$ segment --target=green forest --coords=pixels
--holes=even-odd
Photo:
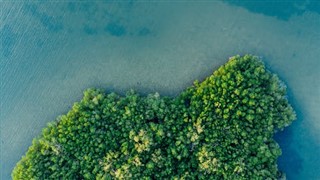
[[[25,179],[31,180],[44,179],[274,179],[285,178],[285,173],[277,168],[277,159],[281,154],[281,150],[278,144],[273,138],[274,134],[291,124],[296,117],[295,113],[286,96],[286,86],[278,77],[267,69],[260,58],[250,55],[232,57],[222,66],[211,75],[201,82],[197,81],[174,98],[161,96],[157,93],[142,96],[132,90],[122,96],[113,92],[106,92],[100,89],[89,89],[84,92],[83,100],[76,102],[68,113],[59,117],[44,128],[40,136],[34,139],[27,152],[17,164],[12,173],[12,178],[16,180]]]

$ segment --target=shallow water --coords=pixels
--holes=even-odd
[[[320,67],[319,63],[320,51],[320,4],[300,1],[291,4],[281,3],[243,3],[235,1],[213,2],[175,2],[139,3],[134,1],[118,3],[100,1],[95,3],[29,2],[20,2],[0,2],[0,91],[1,153],[1,179],[10,179],[10,174],[15,164],[27,150],[33,138],[40,134],[43,127],[59,115],[67,112],[74,102],[80,100],[84,89],[91,87],[99,87],[120,93],[132,88],[144,94],[157,91],[164,95],[174,96],[187,87],[196,79],[203,79],[219,66],[225,63],[228,57],[238,54],[250,53],[262,56],[268,67],[280,76],[288,86],[290,100],[298,114],[298,119],[288,128],[277,134],[276,138],[283,150],[283,154],[279,159],[279,168],[287,173],[288,179],[320,179],[320,114]]]

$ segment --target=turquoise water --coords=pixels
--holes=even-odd
[[[30,145],[33,138],[40,134],[43,127],[59,115],[67,112],[74,102],[80,100],[83,90],[89,87],[98,87],[122,93],[132,88],[144,94],[157,91],[164,95],[174,96],[190,85],[196,79],[200,80],[212,73],[215,69],[226,62],[227,58],[236,54],[250,53],[262,56],[268,67],[280,76],[288,86],[290,99],[298,114],[298,119],[289,128],[275,136],[283,150],[283,154],[279,159],[279,168],[287,173],[288,179],[320,179],[320,79],[319,63],[320,51],[320,4],[312,1],[283,2],[277,3],[269,1],[265,4],[252,1],[172,2],[157,1],[152,3],[135,1],[116,3],[111,1],[81,2],[8,2],[0,2],[0,99],[1,145],[1,179],[10,179],[11,170]]]

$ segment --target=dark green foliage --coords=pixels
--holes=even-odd
[[[184,91],[176,98],[161,97],[156,93],[143,98],[131,90],[124,98],[114,93],[106,94],[102,91],[90,89],[84,92],[84,97],[79,103],[75,103],[73,107],[67,114],[60,117],[43,130],[42,136],[34,140],[27,153],[17,165],[12,174],[13,179],[276,179],[281,176],[276,163],[277,157],[281,155],[281,150],[273,138],[275,132],[287,126],[295,119],[295,115],[285,96],[285,87],[275,75],[271,74],[257,57],[247,55],[242,57],[238,56],[232,57],[229,61],[201,83],[196,81],[193,86]]]

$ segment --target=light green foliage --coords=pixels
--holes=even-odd
[[[265,67],[261,60],[252,55],[231,57],[229,61],[201,83],[196,81],[193,86],[184,91],[175,98],[161,97],[157,93],[142,97],[132,91],[123,97],[113,93],[107,94],[100,90],[90,89],[84,92],[84,96],[82,100],[74,105],[70,111],[46,127],[40,137],[34,140],[26,155],[17,164],[12,174],[13,179],[276,179],[281,176],[276,163],[277,158],[282,154],[278,145],[273,139],[274,133],[289,125],[295,118],[295,113],[285,97],[285,87],[276,75],[271,74]]]

